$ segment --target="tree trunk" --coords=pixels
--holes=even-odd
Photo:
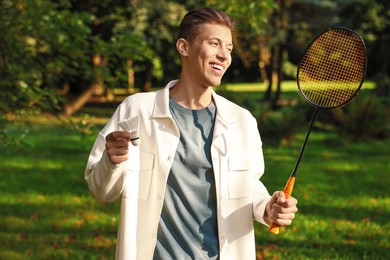
[[[276,84],[277,86],[276,91],[272,102],[272,106],[275,110],[278,106],[278,102],[280,98],[281,94],[281,88],[283,69],[282,71],[283,58],[284,46],[283,44],[279,46],[279,50],[277,56],[277,62],[275,74],[276,74]]]
[[[134,89],[135,83],[135,79],[133,65],[133,61],[130,59],[128,59],[127,62],[128,67],[127,71],[128,81],[128,85],[127,89],[129,94],[131,94],[135,93],[135,87]]]
[[[266,84],[268,84],[270,80],[269,79],[267,71],[267,66],[269,65],[270,59],[270,49],[268,45],[267,44],[267,37],[263,35],[259,35],[257,38],[257,43],[259,47],[259,51],[258,55],[259,55],[258,61],[259,59],[258,65],[259,73],[262,81]]]
[[[268,101],[271,100],[272,94],[272,87],[274,78],[273,75],[274,65],[275,47],[271,47],[270,62],[270,63],[266,70],[267,72],[267,77],[269,80],[266,92],[265,93],[263,99],[264,101]]]
[[[152,72],[151,68],[147,68],[146,73],[146,81],[143,88],[143,92],[149,92],[151,90],[152,84]]]
[[[285,0],[280,0],[279,3],[280,10],[279,11],[279,30],[283,31],[285,34],[285,38],[282,42],[278,44],[278,52],[276,55],[276,64],[275,69],[276,67],[277,81],[277,87],[275,95],[273,99],[272,104],[272,105],[275,110],[278,106],[278,102],[280,98],[281,94],[281,85],[283,78],[283,55],[286,48],[286,43],[288,36],[288,19],[287,6]]]
[[[103,95],[104,93],[104,87],[103,82],[104,82],[103,78],[98,69],[98,67],[102,65],[102,60],[101,55],[97,54],[95,54],[92,58],[92,64],[94,68],[95,72],[95,82],[74,99],[63,106],[63,115],[67,117],[71,116],[72,115],[79,110],[90,100],[92,96],[96,94],[99,95]]]
[[[72,115],[79,110],[87,103],[100,87],[98,84],[93,84],[87,89],[78,96],[72,101],[64,105],[63,110],[63,115],[67,117],[71,116]]]

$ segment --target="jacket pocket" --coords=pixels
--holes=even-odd
[[[149,196],[151,187],[153,172],[155,161],[155,155],[151,153],[140,151],[139,154],[139,158],[137,158],[139,163],[136,168],[134,164],[129,167],[126,178],[126,186],[124,194],[124,197],[129,198],[137,198],[143,200],[149,199]]]
[[[250,169],[250,158],[249,153],[242,153],[230,156],[228,159],[228,189],[229,199],[242,199],[250,197],[252,194],[252,177]]]

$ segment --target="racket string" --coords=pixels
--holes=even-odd
[[[365,67],[361,65],[365,63],[365,47],[360,38],[351,31],[343,30],[331,30],[316,39],[306,53],[301,62],[299,72],[299,78],[300,88],[306,98],[318,106],[327,107],[331,107],[340,106],[348,102],[356,93],[365,73]]]

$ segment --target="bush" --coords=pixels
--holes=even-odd
[[[276,110],[272,110],[268,104],[261,105],[261,109],[258,113],[257,121],[258,119],[259,128],[263,141],[269,145],[277,146],[283,143],[287,144],[291,142],[296,133],[300,132],[307,121],[306,117],[306,113],[301,106],[284,106]]]
[[[335,119],[337,129],[348,139],[355,141],[365,139],[382,139],[390,137],[390,108],[374,94],[367,94],[369,95],[360,96],[359,100],[353,102],[344,108],[332,110],[332,113]]]
[[[257,120],[258,124],[258,127],[264,143],[273,146],[278,146],[283,143],[287,144],[291,142],[294,135],[303,129],[302,126],[306,126],[306,123],[311,115],[309,115],[309,110],[313,107],[302,101],[292,105],[285,105],[275,109],[273,109],[270,103],[263,101],[256,95],[251,94],[247,95],[240,93],[227,90],[223,85],[218,89],[218,93],[233,102],[248,109]]]

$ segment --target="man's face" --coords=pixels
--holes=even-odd
[[[231,30],[226,26],[214,24],[202,24],[199,29],[199,33],[189,45],[188,60],[188,66],[187,70],[193,82],[204,87],[216,87],[220,85],[222,77],[230,65],[231,63],[231,54],[233,47]]]

